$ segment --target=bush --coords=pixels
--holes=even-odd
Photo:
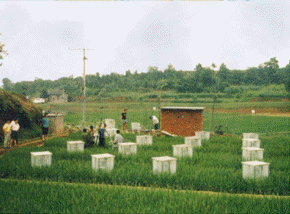
[[[0,89],[0,126],[2,127],[7,120],[9,119],[11,120],[15,118],[18,118],[20,126],[23,128],[27,128],[29,129],[33,127],[35,126],[33,125],[40,125],[40,123],[42,116],[42,112],[40,107],[38,107],[31,102],[27,100],[24,96],[19,94],[7,92],[7,91]],[[1,128],[0,133],[3,132]]]

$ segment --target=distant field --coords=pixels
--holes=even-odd
[[[271,117],[260,115],[251,115],[251,109],[256,109],[256,112],[264,112],[264,113],[276,111],[281,112],[289,112],[289,103],[285,102],[238,102],[217,104],[215,105],[216,112],[214,116],[216,126],[221,125],[228,127],[229,133],[236,134],[241,134],[245,132],[271,133],[276,132],[289,132],[289,127],[290,117]],[[151,120],[148,118],[153,114],[160,118],[160,111],[153,111],[153,107],[158,107],[158,103],[154,101],[143,102],[116,102],[94,103],[87,103],[86,108],[86,122],[87,126],[92,125],[97,125],[102,120],[109,118],[116,120],[116,126],[120,128],[122,126],[120,117],[124,108],[128,108],[128,116],[129,128],[131,123],[132,122],[140,122],[145,128],[150,129],[151,125]],[[44,104],[44,110],[51,110],[64,113],[64,123],[71,125],[82,125],[82,103],[72,102],[74,103],[56,104]],[[206,107],[204,114],[204,130],[209,130],[211,125],[211,112],[212,104],[194,104],[161,102],[160,105],[165,106],[201,106]]]
[[[234,102],[233,100],[230,102],[216,103],[214,116],[215,126],[221,125],[225,128],[227,127],[228,133],[235,134],[240,134],[244,132],[272,133],[279,132],[289,132],[290,116],[290,111],[289,102],[284,101],[268,102]],[[122,126],[120,116],[124,108],[128,108],[128,115],[129,129],[131,122],[140,122],[145,128],[150,129],[151,127],[151,120],[148,118],[153,114],[160,118],[160,111],[157,106],[176,106],[205,107],[204,116],[204,130],[209,130],[211,126],[211,117],[212,103],[185,103],[184,100],[177,100],[178,102],[173,103],[167,100],[162,99],[159,103],[157,99],[149,99],[136,102],[126,101],[122,102],[116,101],[88,102],[86,106],[86,125],[88,126],[92,125],[96,126],[102,120],[106,118],[111,118],[116,120],[116,125],[119,129]],[[64,123],[68,125],[82,125],[82,116],[83,104],[80,102],[69,102],[71,103],[55,104],[47,103],[40,106],[46,111],[62,113],[64,114]],[[41,137],[41,131],[39,127],[34,126],[32,130],[21,130],[20,137],[21,140],[37,137]],[[251,115],[252,108],[256,111],[256,115]],[[157,107],[158,111],[153,111],[153,107]],[[274,117],[269,117],[264,115],[271,115]],[[0,144],[3,144],[3,139],[1,140]]]

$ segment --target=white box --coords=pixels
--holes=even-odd
[[[258,147],[242,147],[242,155],[243,159],[250,161],[258,160],[262,160],[263,158],[263,151],[265,150]]]
[[[258,161],[249,161],[247,162],[242,162],[243,166],[243,178],[248,178],[255,179],[259,178],[268,177],[269,171],[269,163]]]
[[[256,147],[260,148],[260,140],[258,139],[242,139],[242,147]]]
[[[180,144],[178,145],[173,145],[173,156],[178,157],[192,157],[193,153],[193,147],[191,145],[185,144]]]
[[[104,170],[111,171],[114,167],[114,157],[116,156],[107,153],[105,154],[95,154],[91,155],[92,159],[92,168],[93,170],[98,171],[99,169]]]
[[[139,132],[141,128],[141,127],[140,123],[134,122],[132,122],[131,125],[132,131],[138,131]]]
[[[84,151],[84,142],[82,141],[67,141],[67,151],[69,152],[80,151]]]
[[[185,144],[190,145],[193,147],[200,147],[201,145],[201,137],[197,137],[193,136],[191,137],[185,137]]]
[[[52,153],[48,151],[43,151],[45,152],[30,152],[31,154],[31,163],[32,167],[39,166],[51,166],[51,162],[52,158],[51,159]]]
[[[136,143],[128,142],[126,143],[118,143],[118,152],[121,154],[129,155],[132,154],[136,154],[137,152],[137,145]]]
[[[172,174],[176,172],[176,158],[171,157],[167,156],[162,156],[164,157],[152,157],[153,163],[153,173],[159,173],[168,172]]]
[[[153,139],[151,135],[140,135],[136,136],[136,139],[137,145],[152,145],[152,139]]]
[[[108,129],[115,128],[115,120],[113,119],[105,119],[106,128]]]
[[[196,131],[195,134],[196,137],[200,137],[203,141],[203,139],[208,140],[210,139],[210,132],[204,131]]]
[[[259,135],[256,133],[243,133],[243,138],[246,139],[259,139]]]
[[[105,136],[106,137],[112,137],[116,135],[116,131],[119,129],[113,128],[109,128],[111,129],[106,129]]]

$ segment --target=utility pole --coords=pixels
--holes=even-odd
[[[85,122],[86,116],[85,118],[86,106],[86,87],[85,72],[85,60],[87,60],[87,58],[85,56],[85,50],[94,50],[92,49],[88,49],[82,48],[84,49],[68,49],[71,50],[83,50],[83,56],[84,54],[83,61],[83,118],[82,127],[84,130],[85,126]]]
[[[217,79],[216,74],[217,72],[215,70],[216,66],[213,62],[212,65],[212,67],[214,71],[214,76],[215,84],[214,95],[213,99],[212,114],[211,129],[210,129],[213,133],[214,129],[214,111],[215,103],[217,98],[216,94],[217,90]]]

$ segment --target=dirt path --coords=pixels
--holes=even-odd
[[[17,149],[17,148],[30,145],[41,146],[44,144],[43,140],[41,139],[34,138],[32,139],[27,139],[19,142],[19,143],[18,147],[13,147],[9,149],[0,148],[0,156],[9,151],[13,149]],[[60,135],[53,134],[48,137],[48,139],[52,139],[58,137],[66,137],[69,133],[69,132],[67,129],[65,132]]]
[[[261,198],[259,197],[274,198],[281,198],[290,199],[290,196],[286,196],[268,195],[247,194],[236,194],[221,192],[206,191],[186,190],[177,190],[165,188],[151,187],[131,186],[120,185],[102,184],[104,183],[98,184],[91,184],[79,183],[59,182],[44,181],[32,180],[12,179],[0,179],[0,180],[5,182],[12,181],[18,181],[30,183],[47,184],[51,184],[55,185],[60,184],[70,185],[74,186],[75,185],[84,186],[84,187],[89,185],[93,187],[112,188],[133,189],[144,191],[146,190],[153,191],[159,191],[170,192],[174,191],[179,192],[188,192],[201,194],[214,195],[216,196],[221,195],[233,196],[250,197],[254,197]]]

